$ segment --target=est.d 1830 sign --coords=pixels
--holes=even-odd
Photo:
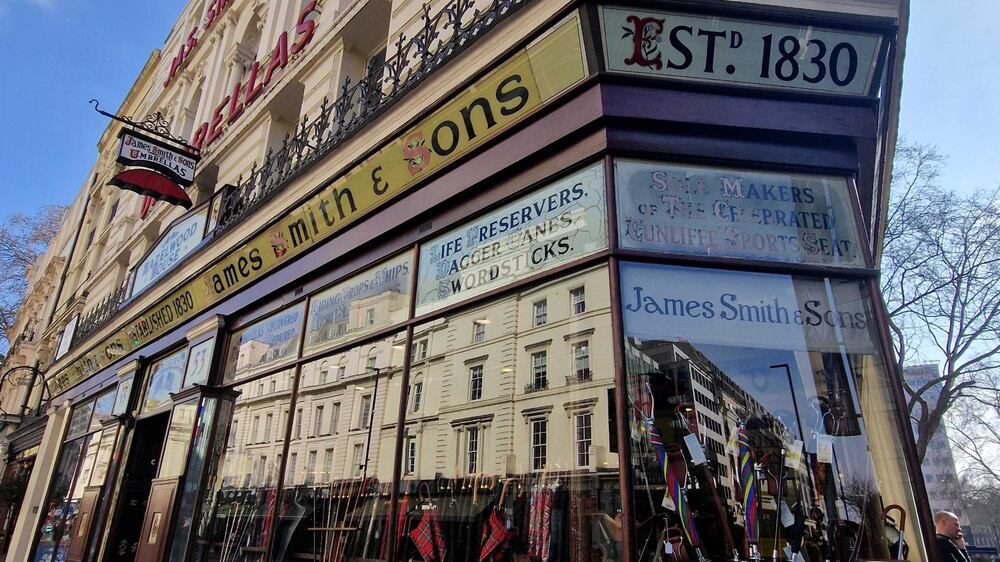
[[[882,39],[880,34],[666,12],[609,7],[602,7],[601,15],[607,67],[610,71],[667,77],[693,81],[854,96],[869,96],[876,76]]]

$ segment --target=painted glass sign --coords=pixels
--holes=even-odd
[[[305,352],[310,353],[337,343],[405,320],[408,312],[412,263],[411,254],[404,254],[381,264],[315,295],[310,299],[305,340]]]
[[[292,360],[298,356],[299,345],[305,302],[278,313],[239,331],[231,337],[225,370],[225,383],[248,377],[262,369],[272,367]]]
[[[615,164],[620,244],[625,248],[659,252],[730,257],[800,263],[863,267],[865,263],[851,206],[847,181],[840,177],[766,172],[619,160]]]
[[[152,411],[170,400],[169,394],[177,392],[181,387],[187,356],[187,350],[181,350],[151,365],[149,383],[143,405],[142,412]]]
[[[421,249],[417,301],[417,315],[423,314],[488,291],[607,247],[606,210],[604,191],[604,167],[602,162],[570,176],[518,200],[472,222],[461,226],[422,245]]]
[[[185,186],[191,185],[194,179],[195,169],[198,159],[193,155],[187,154],[180,150],[133,131],[123,129],[120,135],[119,153],[116,161],[125,165],[146,167],[161,172],[179,184]]]
[[[214,348],[215,338],[211,338],[192,347],[190,351],[186,373],[185,372],[184,386],[189,386],[193,384],[206,384],[209,378],[213,352]]]
[[[180,261],[194,250],[202,240],[204,236],[208,209],[204,209],[187,217],[173,225],[149,254],[144,258],[135,271],[132,291],[132,295],[137,295],[142,292],[165,274],[173,269]]]
[[[794,277],[786,275],[709,270],[659,265],[624,263],[621,270],[621,285],[624,325],[629,336],[650,340],[668,338],[705,344],[738,346],[748,348],[835,352],[847,350],[853,353],[876,354],[870,327],[873,321],[858,282]]]
[[[790,25],[658,11],[602,7],[602,22],[608,68],[612,71],[747,86],[797,90],[840,95],[865,96],[872,92],[882,38],[879,34],[827,29],[811,26]]]

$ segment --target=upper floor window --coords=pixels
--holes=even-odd
[[[574,315],[586,312],[586,308],[585,291],[584,287],[579,287],[570,291],[571,311]]]
[[[473,323],[473,343],[479,343],[485,341],[486,337],[486,326],[489,321],[485,320],[478,320]]]
[[[483,386],[483,365],[478,365],[470,368],[470,393],[469,398],[471,402],[482,398]]]
[[[547,323],[547,300],[544,299],[533,303],[533,307],[532,326],[541,326]]]

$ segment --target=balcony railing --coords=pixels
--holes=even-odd
[[[566,377],[566,382],[567,386],[571,385],[584,383],[589,382],[593,380],[592,372],[588,369],[583,370],[578,370],[573,374]]]
[[[524,390],[525,394],[547,390],[549,386],[547,380],[542,380],[538,381],[535,381],[524,386]]]
[[[291,180],[359,131],[365,125],[395,103],[437,69],[463,51],[483,35],[530,0],[496,0],[484,10],[472,10],[472,0],[452,0],[438,13],[431,15],[427,5],[423,5],[423,27],[409,40],[402,32],[394,42],[396,53],[381,66],[374,67],[354,85],[348,77],[341,86],[341,93],[334,102],[325,97],[316,116],[304,116],[293,131],[286,134],[279,148],[269,150],[260,166],[255,162],[248,177],[242,178],[223,196],[217,232],[224,232],[268,201]]]
[[[253,164],[249,175],[223,191],[215,237],[242,222],[246,217],[270,200],[292,180],[360,131],[364,126],[397,102],[433,72],[462,52],[499,23],[532,0],[495,0],[485,9],[472,9],[472,0],[451,0],[442,10],[431,16],[429,6],[423,5],[423,25],[411,39],[401,33],[394,43],[397,52],[381,66],[373,66],[355,85],[346,77],[340,89],[341,93],[335,101],[324,98],[316,116],[304,116],[293,130],[285,135],[280,148],[268,150],[263,162]],[[71,343],[71,349],[107,324],[126,303],[127,282],[81,320]]]
[[[93,334],[110,321],[123,306],[127,297],[128,283],[127,279],[124,283],[81,318],[72,338],[70,347],[75,348],[77,344]]]

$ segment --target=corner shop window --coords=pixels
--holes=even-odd
[[[478,559],[567,561],[592,559],[594,551],[621,552],[609,528],[621,529],[618,455],[612,448],[611,400],[614,386],[612,353],[593,356],[595,378],[587,384],[566,384],[575,368],[571,347],[565,337],[592,331],[591,343],[609,349],[612,344],[611,307],[607,270],[603,266],[579,272],[422,324],[414,329],[414,341],[428,341],[429,355],[436,359],[420,367],[419,378],[432,392],[425,392],[419,411],[408,410],[404,426],[403,471],[400,498],[400,519],[392,529],[391,539],[398,544],[397,560],[422,559],[419,548],[421,537],[430,537],[442,560],[458,560],[471,551]],[[570,288],[588,285],[590,314],[553,320],[541,327],[534,326],[535,304],[546,297],[566,303]],[[585,403],[592,407],[589,467],[578,467],[575,412]],[[535,372],[531,354],[547,345],[548,388],[532,392]],[[471,321],[490,317],[490,337],[483,343],[473,343],[467,332]],[[482,370],[481,400],[469,403],[470,370]]]
[[[224,385],[249,378],[267,369],[291,362],[298,357],[305,304],[304,302],[277,313],[238,331],[231,336],[224,371]]]
[[[638,528],[637,545],[669,543],[674,551],[695,558],[725,559],[778,552],[781,558],[842,561],[891,557],[881,506],[899,502],[914,516],[904,463],[886,389],[887,383],[873,329],[870,303],[864,285],[854,281],[624,263],[621,278],[630,429],[635,487],[636,520],[650,522]],[[653,560],[655,550],[639,551],[639,561]]]

